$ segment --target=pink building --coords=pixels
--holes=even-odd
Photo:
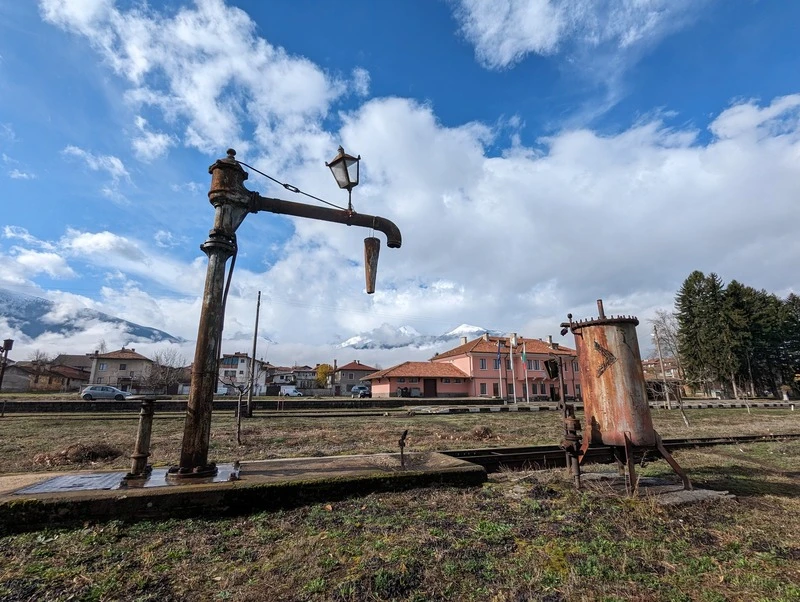
[[[462,397],[469,396],[470,387],[468,375],[454,365],[446,362],[440,363],[431,361],[425,362],[414,362],[408,361],[390,368],[376,372],[361,379],[371,382],[372,397],[398,397],[402,396],[413,397]]]
[[[553,342],[549,336],[547,341],[515,336],[513,350],[511,337],[498,337],[486,335],[470,341],[463,338],[459,346],[435,356],[428,362],[409,362],[369,375],[363,379],[372,381],[372,397],[398,396],[398,391],[406,386],[410,397],[447,397],[451,396],[515,398],[520,401],[556,400],[560,398],[558,376],[548,374],[545,362],[552,359],[563,373],[564,395],[568,398],[581,398],[580,378],[575,351]]]

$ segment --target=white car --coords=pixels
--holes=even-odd
[[[299,397],[304,395],[299,391],[295,389],[291,389],[281,393],[282,396]]]
[[[132,395],[130,392],[123,391],[114,387],[105,385],[90,385],[83,389],[81,393],[82,398],[89,401],[97,399],[112,399],[120,401]]]

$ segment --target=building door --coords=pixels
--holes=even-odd
[[[555,385],[551,384],[550,387],[550,400],[552,401],[556,401],[560,399],[556,388]]]
[[[437,380],[432,378],[425,378],[423,385],[424,389],[423,394],[424,397],[437,397]]]

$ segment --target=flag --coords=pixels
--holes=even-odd
[[[496,358],[499,363],[501,359],[501,342],[498,338],[498,343],[497,354]]]
[[[521,357],[522,359],[523,364],[525,364],[527,360],[526,359],[526,347],[524,342],[523,344],[523,348]]]

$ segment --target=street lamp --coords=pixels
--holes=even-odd
[[[346,153],[341,145],[339,146],[337,155],[331,162],[326,164],[330,169],[339,187],[348,191],[348,211],[352,212],[351,194],[354,187],[358,185],[359,181],[359,171],[360,155],[355,157]]]
[[[0,362],[0,391],[2,391],[2,384],[6,366],[7,360],[8,352],[12,350],[14,341],[11,339],[7,339],[3,341],[3,345],[0,348],[0,352],[2,352],[2,362]]]

